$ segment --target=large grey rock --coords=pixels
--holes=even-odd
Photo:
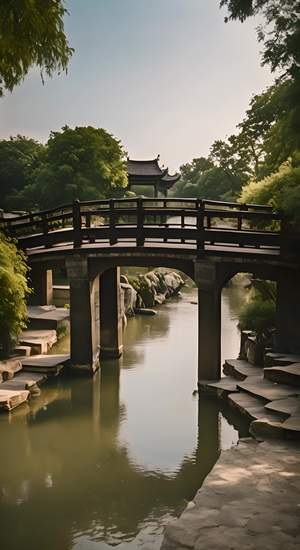
[[[134,315],[135,310],[137,306],[137,293],[133,286],[128,283],[121,283],[121,288],[124,298],[124,306],[125,314],[126,316],[130,316]]]

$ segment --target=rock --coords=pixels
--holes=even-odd
[[[133,286],[128,283],[121,282],[121,289],[123,293],[124,301],[124,305],[125,315],[128,316],[133,316],[136,308],[137,306],[137,293]]]
[[[136,310],[136,314],[144,315],[153,316],[157,314],[157,311],[154,310],[149,308],[139,308],[137,309]]]
[[[184,284],[183,280],[179,274],[175,272],[156,270],[158,271],[152,271],[145,274],[139,274],[138,277],[128,277],[122,276],[121,282],[121,286],[124,292],[125,312],[128,315],[132,315],[134,310],[142,308],[151,308],[157,305],[161,305],[171,296],[178,294]]]
[[[12,379],[16,373],[20,371],[22,369],[22,365],[19,359],[17,358],[13,358],[1,361],[0,362],[0,382]]]
[[[124,284],[128,285],[129,283],[127,276],[124,275],[120,275],[120,281],[121,285]]]

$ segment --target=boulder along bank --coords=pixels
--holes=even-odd
[[[138,274],[134,276],[128,275],[121,275],[121,288],[123,304],[123,310],[126,317],[132,317],[139,309],[150,308],[161,305],[169,298],[178,294],[185,283],[183,279],[179,273],[174,271],[160,270],[155,270],[144,274]]]

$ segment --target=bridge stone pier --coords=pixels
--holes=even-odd
[[[93,373],[99,366],[99,351],[100,333],[99,310],[99,274],[91,279],[88,268],[88,258],[75,255],[66,259],[66,269],[70,284],[70,315],[71,337],[71,361],[72,367],[76,369]]]
[[[238,272],[252,273],[258,278],[277,281],[277,351],[300,354],[300,235],[289,230],[281,215],[265,205],[238,204],[196,199],[144,199],[137,197],[130,199],[116,199],[78,202],[44,211],[0,221],[2,230],[18,239],[19,247],[26,252],[31,269],[31,280],[35,291],[30,302],[34,304],[50,304],[52,299],[52,269],[64,267],[70,283],[71,361],[75,370],[93,373],[99,366],[99,357],[118,358],[122,353],[122,310],[120,288],[120,266],[148,266],[178,269],[193,279],[198,289],[198,380],[219,380],[221,371],[221,295],[223,286]]]

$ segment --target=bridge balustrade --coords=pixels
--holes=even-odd
[[[196,249],[200,256],[207,247],[220,246],[280,249],[282,238],[283,217],[278,213],[273,211],[270,206],[185,198],[154,199],[137,197],[105,200],[79,201],[38,212],[31,212],[19,217],[1,220],[1,229],[18,240],[23,249],[42,247],[48,248],[58,244],[70,244],[76,249],[87,243],[108,243],[113,246],[119,243],[135,243],[137,247],[142,247],[149,243],[163,243],[167,245],[182,245]]]

